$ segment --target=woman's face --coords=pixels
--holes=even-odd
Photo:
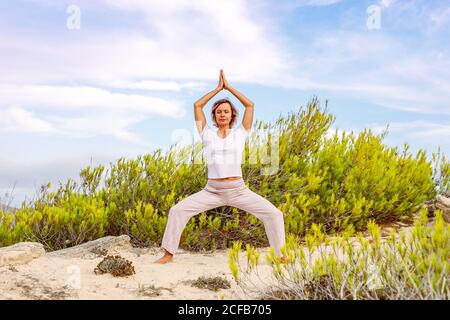
[[[226,125],[230,123],[232,118],[232,110],[230,104],[226,102],[224,102],[217,107],[215,111],[215,115],[216,123],[220,126]]]

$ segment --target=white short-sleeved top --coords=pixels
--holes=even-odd
[[[207,123],[200,135],[202,141],[204,145],[204,150],[206,154],[206,160],[208,168],[208,178],[220,178],[242,176],[241,163],[242,165],[242,157],[245,146],[245,142],[251,130],[247,131],[241,123],[239,126],[230,130],[226,138],[221,138],[218,134],[218,130],[213,130]]]

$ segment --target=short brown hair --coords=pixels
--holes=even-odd
[[[219,105],[220,105],[223,103],[229,103],[232,113],[231,120],[229,125],[230,129],[235,123],[237,119],[238,114],[238,110],[230,100],[229,98],[223,98],[219,100],[218,100],[213,104],[211,112],[211,116],[213,121],[214,126],[218,127],[215,117],[215,112]]]

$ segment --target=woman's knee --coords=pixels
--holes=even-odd
[[[272,219],[278,222],[283,223],[284,223],[284,219],[283,212],[274,206],[274,208],[271,212],[271,219]]]
[[[277,213],[279,217],[283,218],[284,216],[283,212],[279,209],[277,207],[276,209],[276,213]]]
[[[196,214],[197,213],[193,213],[192,210],[187,209],[178,203],[170,208],[169,211],[169,217],[178,217],[189,218]]]
[[[179,206],[176,205],[172,206],[169,210],[169,217],[174,217],[180,214],[181,210],[180,210]]]
[[[280,223],[284,223],[284,219],[283,214],[278,208],[274,207],[273,206],[272,210],[269,210],[262,214],[258,215],[256,215],[257,217],[266,222],[269,222],[274,223],[272,222]]]

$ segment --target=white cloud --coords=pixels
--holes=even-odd
[[[437,123],[433,122],[420,120],[408,122],[395,122],[389,123],[388,131],[397,133],[401,132],[407,135],[408,137],[421,140],[443,141],[443,139],[450,139],[450,125]],[[369,125],[375,132],[379,133],[385,129],[387,125],[383,126],[376,124]]]
[[[384,6],[384,7],[388,7],[396,1],[394,0],[380,0],[380,4]]]
[[[110,135],[120,140],[137,144],[148,146],[149,142],[144,142],[139,136],[129,131],[129,127],[152,116],[179,118],[183,117],[186,112],[183,108],[181,103],[175,100],[171,101],[143,95],[116,93],[102,89],[90,87],[43,86],[0,86],[0,130],[20,132],[54,133],[78,137],[89,137],[97,135]],[[41,112],[40,116],[25,109],[32,108]],[[68,115],[67,111],[76,112],[75,116]],[[46,110],[51,110],[50,115],[45,115]],[[9,107],[13,105],[21,107]]]
[[[450,125],[430,121],[418,120],[406,122],[397,121],[384,123],[369,123],[360,127],[351,127],[341,130],[331,126],[325,137],[330,138],[334,136],[336,129],[340,138],[344,130],[348,134],[353,132],[354,136],[357,136],[364,131],[370,130],[374,135],[380,135],[387,132],[383,140],[383,145],[391,147],[396,147],[403,150],[405,144],[409,145],[409,150],[412,154],[416,154],[419,149],[426,150],[427,155],[429,156],[440,148],[441,152],[448,158],[450,155],[450,145],[446,142],[450,140]]]
[[[443,36],[449,31],[445,28],[450,20],[450,7],[447,0],[437,0],[433,1],[423,0],[405,1],[381,0],[379,5],[383,5],[382,18],[385,21],[389,21],[390,27],[391,30],[414,31],[415,37],[423,35],[427,37],[442,33]]]
[[[442,26],[450,21],[450,7],[445,8],[447,9],[441,10],[436,10],[429,13],[429,17],[432,22],[433,22],[435,26]]]
[[[47,108],[58,109],[61,111],[72,109],[87,110],[99,110],[113,112],[118,112],[131,113],[135,112],[145,114],[155,114],[163,116],[182,117],[184,113],[180,102],[175,101],[167,101],[163,99],[144,95],[118,93],[95,87],[81,86],[59,86],[41,85],[11,86],[5,85],[0,87],[0,106],[9,105],[19,105],[34,106],[40,108]]]
[[[35,116],[33,112],[27,111],[19,107],[9,107],[4,110],[0,109],[0,129],[9,132],[15,132],[38,133],[52,133],[56,131],[52,124],[39,118]]]
[[[324,6],[333,5],[341,2],[343,0],[288,0],[290,6],[294,7],[295,6]]]
[[[203,90],[208,84],[201,82],[191,82],[181,83],[174,81],[159,81],[147,80],[145,81],[119,81],[107,83],[109,87],[124,89],[135,89],[157,91],[173,91],[178,92],[184,89]]]
[[[445,52],[437,50],[414,49],[391,35],[340,30],[332,33],[323,33],[315,34],[312,42],[298,53],[296,70],[301,70],[297,76],[287,75],[279,85],[308,90],[320,90],[337,93],[341,96],[352,98],[394,109],[426,114],[433,114],[450,115],[450,107],[448,103],[450,96],[450,63]]]
[[[218,70],[223,67],[229,81],[237,82],[242,81],[265,83],[274,83],[285,74],[288,68],[285,51],[280,48],[269,28],[257,21],[259,15],[250,16],[246,1],[175,1],[162,3],[158,1],[113,1],[93,2],[80,0],[77,4],[81,9],[82,16],[87,12],[114,10],[130,11],[138,21],[143,16],[146,26],[136,31],[127,28],[113,29],[102,29],[82,22],[80,31],[67,31],[64,26],[52,33],[36,34],[19,30],[0,32],[2,57],[0,61],[0,69],[7,71],[0,74],[0,109],[16,105],[23,112],[33,109],[33,123],[25,123],[21,131],[37,130],[38,124],[44,129],[44,122],[56,132],[75,136],[89,136],[99,134],[109,134],[126,141],[140,141],[138,136],[129,131],[130,126],[151,116],[183,117],[186,113],[179,102],[142,94],[142,90],[162,91],[205,90],[206,81],[218,81]],[[48,0],[36,3],[50,6],[51,10],[68,5],[62,2]],[[15,121],[6,119],[10,127]],[[45,110],[54,113],[46,117]],[[138,95],[135,90],[141,90]]]
[[[12,83],[78,82],[86,82],[106,86],[110,83],[158,81],[171,80],[217,81],[219,69],[223,68],[231,80],[252,82],[256,80],[263,82],[280,77],[289,70],[288,55],[271,27],[258,20],[260,15],[256,13],[251,13],[246,1],[173,1],[169,2],[151,1],[103,1],[109,6],[106,10],[115,10],[130,11],[140,23],[143,18],[145,24],[137,32],[132,29],[115,29],[111,28],[106,31],[82,23],[80,31],[72,32],[66,30],[58,35],[23,33],[16,30],[14,35],[4,32],[0,35],[2,39],[0,49],[4,58],[0,63],[2,69],[16,71],[0,74],[0,81]],[[78,1],[83,14],[84,6],[97,6],[99,11],[105,10],[105,6],[84,1]],[[28,58],[33,51],[33,59]]]
[[[306,90],[327,90],[397,109],[423,113],[448,114],[450,110],[446,104],[450,82],[447,54],[441,52],[441,58],[411,48],[391,34],[339,30],[315,35],[310,43],[303,44],[295,56],[289,49],[286,35],[281,36],[276,28],[263,23],[270,14],[271,6],[256,6],[261,11],[251,12],[255,1],[197,1],[179,0],[162,3],[155,0],[105,0],[95,3],[80,0],[78,5],[89,10],[93,7],[102,10],[118,9],[136,14],[136,20],[143,19],[146,27],[137,32],[126,29],[112,29],[106,32],[83,25],[80,33],[66,33],[63,38],[27,34],[1,35],[5,40],[0,45],[4,59],[0,61],[0,69],[14,71],[0,74],[0,82],[11,83],[88,83],[117,89],[175,91],[188,88],[194,90],[204,89],[197,81],[217,81],[218,70],[223,67],[230,81],[235,82],[241,81],[276,87],[295,88]],[[418,11],[415,6],[390,1],[383,1],[392,14]],[[288,3],[299,5],[330,5],[339,1],[293,1]],[[29,53],[33,51],[34,59],[21,59]]]
[[[267,11],[273,14],[282,16],[296,11],[301,10],[306,7],[323,7],[335,5],[344,2],[343,0],[275,0],[267,0],[263,1],[257,0],[248,0],[252,7],[256,5],[259,6],[266,7],[266,11]]]

